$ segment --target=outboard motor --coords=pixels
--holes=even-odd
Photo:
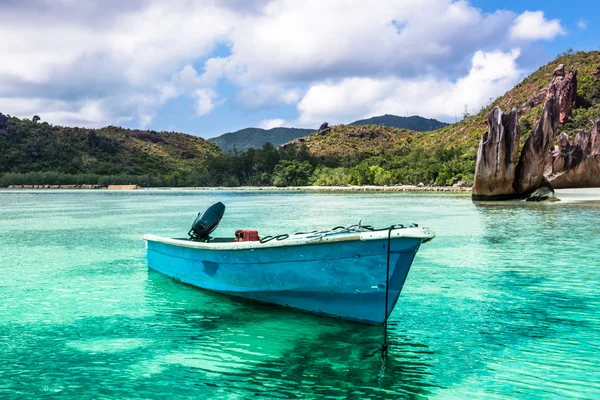
[[[190,240],[197,241],[206,241],[210,240],[209,234],[215,230],[224,214],[225,210],[225,205],[219,201],[208,208],[196,218],[188,234],[190,236]]]

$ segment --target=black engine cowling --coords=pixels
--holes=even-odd
[[[189,233],[190,239],[196,241],[207,241],[210,239],[209,234],[215,230],[224,214],[225,210],[225,205],[219,201],[208,208],[196,218]]]

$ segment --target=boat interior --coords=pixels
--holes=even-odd
[[[212,237],[206,242],[213,243],[231,243],[236,242],[236,238],[212,238]],[[195,240],[189,237],[181,237],[177,238],[172,238],[176,240],[189,241],[195,241]]]

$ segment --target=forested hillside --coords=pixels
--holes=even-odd
[[[31,120],[0,115],[0,174],[4,172],[4,180],[9,180],[11,184],[19,175],[28,174],[27,183],[43,184],[48,183],[96,183],[102,177],[112,177],[109,182],[122,182],[116,176],[127,176],[124,180],[128,183],[152,183],[149,177],[157,178],[156,184],[169,177],[176,176],[184,171],[205,169],[207,158],[221,152],[216,146],[199,137],[171,132],[160,132],[125,129],[113,126],[97,129],[72,128],[55,126],[40,121],[35,117]]]
[[[429,119],[418,116],[402,117],[400,116],[386,114],[384,115],[356,121],[348,125],[376,125],[400,128],[417,131],[430,131],[448,126],[450,124],[433,119]]]

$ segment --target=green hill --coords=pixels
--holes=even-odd
[[[239,151],[244,151],[250,148],[261,148],[264,144],[268,142],[276,146],[280,145],[300,137],[306,136],[314,131],[310,129],[289,128],[279,127],[267,130],[259,128],[247,128],[233,132],[227,133],[217,137],[208,139],[209,142],[217,144],[223,150],[229,152],[234,150]]]
[[[163,176],[178,172],[183,172],[204,167],[208,158],[221,152],[218,147],[199,137],[172,132],[163,132],[132,130],[111,126],[99,129],[71,128],[51,125],[47,123],[12,117],[0,114],[0,162],[0,173],[11,173],[52,172],[60,174],[133,175],[148,175]]]
[[[496,105],[506,112],[514,107],[521,110],[520,123],[522,144],[526,140],[540,115],[543,103],[531,101],[535,94],[542,92],[552,79],[554,70],[561,62],[568,69],[572,66],[578,69],[578,83],[576,104],[571,117],[559,130],[574,136],[579,129],[590,129],[593,120],[600,118],[600,51],[565,53],[539,69],[524,79],[512,89],[476,114],[451,125],[428,132],[417,132],[384,126],[370,125],[363,126],[341,125],[333,126],[330,133],[323,135],[313,134],[285,145],[297,149],[303,148],[320,163],[334,169],[326,173],[343,177],[338,181],[343,182],[346,176],[358,168],[381,168],[388,174],[387,183],[415,183],[450,184],[457,179],[472,180],[476,155],[480,139],[487,129],[487,115]]]
[[[418,116],[403,117],[389,114],[356,121],[348,125],[377,125],[391,127],[401,128],[416,131],[430,131],[448,126],[450,124],[433,119],[429,119]]]

